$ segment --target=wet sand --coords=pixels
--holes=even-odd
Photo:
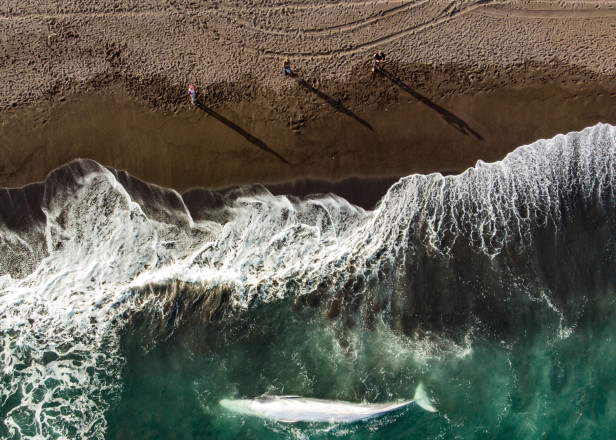
[[[149,2],[69,2],[59,6],[50,1],[12,3],[0,7],[0,43],[5,51],[0,67],[4,79],[0,85],[0,186],[15,187],[42,180],[51,170],[81,156],[149,181],[182,192],[192,187],[219,188],[259,182],[300,193],[328,188],[314,181],[341,182],[339,189],[365,178],[388,182],[410,173],[459,172],[479,161],[497,161],[520,145],[603,122],[616,124],[616,3],[542,2],[411,1],[369,2],[350,1],[226,2]],[[370,55],[376,49],[388,54],[382,72],[370,72]],[[199,105],[192,107],[184,91],[189,81],[197,84]],[[281,75],[280,60],[289,55],[296,77]],[[374,197],[349,196],[367,207]]]
[[[528,84],[521,87],[504,86],[474,93],[454,93],[436,100],[421,89],[397,85],[382,75],[373,79],[377,96],[392,95],[381,102],[364,105],[342,104],[337,108],[312,92],[304,92],[306,102],[325,107],[296,126],[256,100],[222,106],[181,107],[174,112],[159,111],[140,103],[118,90],[111,88],[69,97],[60,102],[5,112],[0,137],[3,160],[0,171],[3,186],[19,186],[44,179],[48,172],[78,157],[90,158],[116,169],[123,169],[141,179],[181,191],[194,187],[218,188],[251,183],[272,184],[304,179],[337,181],[353,177],[396,177],[413,173],[460,172],[480,160],[488,162],[501,159],[517,146],[601,122],[616,123],[616,94],[609,89],[614,81],[587,83],[580,87],[561,86],[553,81],[542,84]]]

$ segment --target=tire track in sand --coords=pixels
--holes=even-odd
[[[353,55],[373,47],[415,34],[450,21],[468,13],[475,13],[494,17],[509,16],[532,19],[543,19],[548,18],[561,19],[616,18],[616,9],[573,9],[569,10],[559,9],[507,9],[507,5],[516,2],[498,2],[491,0],[481,0],[476,3],[458,10],[444,10],[443,14],[427,22],[412,26],[396,32],[358,44],[350,48],[344,48],[320,51],[281,51],[257,48],[249,45],[244,45],[245,49],[267,56],[281,57],[286,56],[296,56],[315,59],[330,58],[336,56]],[[616,3],[608,1],[601,4],[608,7]]]
[[[247,20],[235,16],[232,18],[244,25],[244,28],[258,33],[273,35],[284,36],[299,34],[306,36],[322,36],[331,34],[333,32],[342,32],[353,31],[358,29],[375,23],[380,20],[390,18],[402,12],[406,12],[430,2],[434,0],[420,0],[409,2],[369,16],[361,19],[337,25],[310,29],[303,29],[297,28],[285,30],[281,28],[267,28],[254,26]],[[366,5],[370,5],[382,3],[378,1],[376,2],[365,2]]]
[[[343,48],[324,51],[299,51],[295,52],[289,51],[281,51],[265,49],[261,49],[245,44],[242,46],[246,49],[265,56],[280,57],[288,56],[309,58],[316,59],[329,58],[341,55],[352,55],[373,47],[396,40],[403,37],[413,35],[424,30],[446,23],[463,15],[469,13],[486,6],[484,0],[456,11],[450,12],[445,15],[441,15],[431,20],[417,25],[411,26],[396,32],[358,44],[351,48]],[[236,44],[236,42],[229,40]]]
[[[30,19],[41,19],[45,20],[50,19],[69,19],[92,18],[124,17],[147,16],[170,16],[178,13],[174,10],[164,10],[148,9],[150,10],[130,11],[115,11],[93,12],[80,12],[58,13],[24,14],[0,15],[0,21],[26,21]]]
[[[482,15],[494,17],[511,17],[525,19],[579,19],[602,18],[616,18],[616,9],[605,9],[601,8],[587,9],[550,9],[546,8],[528,9],[511,9],[504,5],[485,5],[487,6],[478,12]]]

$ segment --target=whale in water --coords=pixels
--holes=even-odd
[[[421,384],[419,384],[413,400],[394,403],[372,404],[347,402],[308,398],[297,396],[262,396],[252,399],[242,399],[234,400],[224,399],[219,402],[222,406],[237,413],[271,419],[283,422],[313,422],[350,423],[377,417],[414,403],[426,410],[432,412],[437,411],[430,402]]]

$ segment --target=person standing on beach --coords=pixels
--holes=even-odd
[[[385,61],[385,55],[382,51],[380,52],[375,52],[373,56],[373,60],[372,71],[375,72],[378,68],[381,62]]]
[[[290,61],[288,57],[287,56],[284,60],[283,65],[283,72],[286,76],[288,74],[293,75],[293,73],[290,67]]]
[[[194,85],[190,84],[188,88],[188,95],[190,96],[192,105],[196,105],[196,90],[194,86]]]

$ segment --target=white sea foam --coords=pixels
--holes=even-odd
[[[102,437],[105,430],[104,412],[116,390],[121,360],[117,351],[117,334],[123,323],[145,306],[164,309],[165,297],[152,287],[179,283],[200,287],[203,295],[219,287],[230,291],[229,306],[246,309],[256,302],[274,301],[287,295],[305,296],[319,289],[333,297],[338,292],[359,296],[369,292],[376,311],[393,315],[392,301],[410,302],[408,298],[391,299],[393,295],[404,296],[409,283],[403,268],[412,263],[418,246],[444,260],[462,238],[479,252],[494,258],[512,240],[524,247],[532,244],[532,227],[559,225],[562,205],[573,192],[582,192],[588,201],[614,197],[614,175],[616,159],[616,128],[601,124],[582,131],[519,148],[500,163],[480,163],[459,176],[417,175],[406,177],[393,186],[374,212],[367,212],[333,196],[292,203],[288,198],[261,192],[243,195],[228,202],[228,222],[194,221],[182,201],[170,215],[147,215],[146,200],[137,203],[112,172],[89,161],[69,184],[47,188],[43,209],[47,218],[45,233],[48,254],[29,275],[22,279],[0,276],[0,332],[3,348],[0,358],[3,386],[0,392],[0,402],[7,410],[4,422],[11,434],[27,438],[62,436]],[[0,238],[28,251],[28,245],[12,232],[1,230]],[[561,313],[549,295],[540,300],[556,313]],[[451,344],[452,350],[467,353],[468,345]]]

